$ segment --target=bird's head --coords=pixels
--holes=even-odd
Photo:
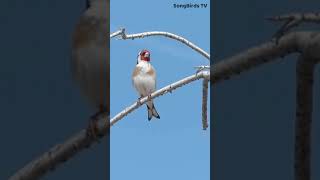
[[[150,62],[150,52],[148,50],[144,49],[145,50],[140,51],[138,55],[138,62],[136,63],[142,62],[140,61]]]

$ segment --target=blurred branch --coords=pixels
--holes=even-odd
[[[266,19],[273,21],[275,21],[284,22],[284,23],[281,27],[273,36],[276,40],[276,42],[287,32],[293,28],[299,25],[303,22],[309,22],[320,23],[320,14],[318,13],[292,13],[290,14],[283,15],[277,16],[269,17]]]
[[[150,36],[162,36],[176,40],[188,46],[196,51],[205,57],[209,60],[210,60],[210,54],[206,52],[199,47],[194,44],[186,39],[180,36],[176,35],[172,33],[160,31],[153,31],[140,33],[134,34],[126,34],[125,32],[125,28],[121,28],[121,29],[111,34],[110,37],[111,38],[118,36],[120,36],[120,39],[126,40],[127,39],[132,39],[132,40],[136,38],[142,38]]]
[[[320,22],[320,13],[312,13],[308,12],[310,13],[293,13],[282,15],[277,16],[267,17],[268,20],[275,21],[285,21],[290,20],[294,21],[295,20],[301,22]]]
[[[243,72],[248,71],[259,66],[260,65],[274,61],[278,58],[282,58],[287,55],[293,53],[303,53],[306,49],[310,49],[310,54],[320,57],[320,49],[319,45],[320,39],[320,32],[292,32],[283,36],[280,40],[278,45],[271,41],[265,43],[254,47],[247,50],[231,57],[220,60],[213,64],[211,68],[212,69],[211,74],[210,82],[214,84],[215,83],[228,79]]]
[[[9,180],[33,180],[38,179],[50,170],[54,170],[57,166],[65,162],[74,156],[79,152],[86,148],[89,148],[92,144],[98,140],[92,136],[88,136],[86,128],[75,134],[70,138],[65,141],[64,143],[58,144],[53,147],[49,150],[37,158],[36,158],[22,168],[9,178]],[[104,136],[108,134],[109,136],[109,126],[105,124],[109,124],[109,118],[107,115],[103,115],[100,119],[98,125],[98,138],[102,138]]]
[[[205,79],[203,81],[203,88],[202,105],[202,120],[203,130],[206,130],[208,126],[207,112],[208,90],[208,81],[209,80]]]
[[[311,166],[311,160],[310,162],[311,152],[312,116],[313,104],[313,87],[315,63],[317,62],[312,59],[305,57],[305,55],[301,55],[297,62],[296,71],[297,71],[296,75],[297,89],[296,108],[295,141],[295,161],[294,165],[295,173],[295,180],[310,180]]]
[[[187,77],[183,79],[171,84],[164,87],[156,91],[149,96],[143,97],[144,98],[140,99],[140,102],[136,102],[126,108],[122,111],[116,115],[111,119],[110,124],[112,126],[117,122],[127,115],[135,110],[151,99],[153,99],[172,91],[178,88],[188,84],[192,82],[203,78],[209,80],[210,78],[210,72],[206,71],[204,71]]]

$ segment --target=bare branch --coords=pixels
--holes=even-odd
[[[136,109],[141,106],[149,100],[160,96],[172,91],[176,89],[192,82],[199,79],[203,78],[209,80],[210,76],[210,72],[206,71],[204,71],[190,76],[171,84],[160,89],[151,94],[150,96],[144,97],[140,100],[140,103],[136,102],[126,108],[122,111],[116,115],[111,119],[110,124],[112,126],[117,122],[130,113]]]
[[[210,66],[208,65],[204,65],[200,66],[197,66],[193,68],[197,69],[196,73],[200,73],[198,72],[205,70],[210,70]]]
[[[98,140],[88,135],[85,129],[74,135],[63,143],[55,146],[51,149],[29,163],[8,179],[11,180],[30,180],[37,179],[43,175],[49,170],[53,170],[57,165],[66,161],[85,148],[88,148],[92,144]],[[191,76],[185,78],[172,84],[165,87],[153,93],[152,93],[151,97],[145,97],[141,99],[141,105],[136,102],[118,114],[109,121],[107,115],[102,115],[98,121],[98,133],[100,139],[107,134],[109,134],[109,127],[113,125],[128,114],[136,109],[149,100],[149,98],[153,99],[172,91],[178,88],[188,84],[196,80],[203,78],[209,80],[210,76],[210,72],[204,71]]]
[[[203,81],[203,89],[202,104],[202,120],[203,130],[206,130],[208,126],[207,113],[207,109],[208,93],[208,81],[209,80],[205,79]]]
[[[121,35],[121,39],[125,40],[128,39],[142,38],[150,36],[162,36],[170,38],[178,41],[188,46],[196,51],[205,57],[209,60],[210,60],[210,54],[206,52],[199,47],[194,44],[186,39],[180,36],[176,35],[172,33],[160,31],[153,31],[140,33],[134,34],[126,34],[124,28],[115,32],[110,35],[110,38],[115,37]]]
[[[286,35],[281,38],[277,46],[274,42],[268,42],[258,46],[254,47],[236,55],[219,61],[211,66],[212,70],[210,81],[212,83],[217,83],[217,82],[231,78],[233,76],[249,70],[260,65],[276,60],[276,58],[283,57],[288,54],[296,52],[299,53],[303,53],[307,48],[314,52],[312,54],[315,56],[320,57],[320,48],[319,44],[320,40],[320,32],[293,32]]]
[[[281,37],[282,36],[291,29],[299,25],[303,22],[308,22],[319,23],[320,21],[320,13],[293,13],[291,14],[283,15],[279,16],[269,17],[266,19],[273,21],[283,21],[285,22],[282,26],[273,36],[276,40],[277,43],[278,41]]]
[[[313,84],[315,64],[317,62],[302,55],[298,59],[296,68],[297,74],[297,82],[296,114],[296,118],[295,135],[296,133],[295,142],[295,161],[294,165],[295,171],[295,180],[310,180],[311,164],[310,160],[311,152],[312,117],[313,103]]]
[[[110,33],[110,38],[111,38],[115,37],[123,33],[123,29],[121,29],[117,31],[111,34]]]
[[[266,19],[273,21],[283,21],[292,20],[294,19],[306,22],[320,22],[320,13],[293,13],[284,15],[269,17]]]
[[[309,174],[310,142],[310,131],[312,100],[312,79],[311,75],[313,66],[307,65],[310,63],[318,63],[320,60],[320,32],[295,32],[283,36],[280,40],[278,45],[272,42],[269,42],[248,50],[235,56],[222,60],[218,63],[212,65],[211,83],[216,83],[229,78],[242,72],[247,71],[257,66],[274,60],[279,57],[283,57],[288,54],[293,52],[297,52],[307,56],[306,61],[311,61],[301,67],[298,72],[299,76],[298,77],[297,108],[296,136],[295,155],[295,171],[297,180],[308,180]]]
[[[65,141],[64,143],[56,145],[48,151],[43,154],[26,165],[9,178],[9,180],[31,180],[38,179],[50,170],[54,170],[56,166],[68,160],[82,150],[89,147],[98,140],[92,137],[87,135],[86,129],[84,129],[74,135],[70,138]],[[104,135],[109,134],[109,125],[106,126],[109,122],[107,115],[103,115],[99,121],[98,125],[98,133],[99,137],[97,138],[102,138]]]

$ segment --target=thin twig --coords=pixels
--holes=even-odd
[[[110,34],[110,38],[116,37],[117,36],[122,33],[124,33],[122,31],[124,30],[121,29],[115,32]]]
[[[120,35],[121,39],[125,40],[128,39],[142,38],[150,36],[162,36],[166,37],[179,41],[193,49],[205,57],[209,60],[210,60],[210,54],[206,52],[202,49],[194,44],[188,40],[182,37],[172,33],[160,31],[153,31],[140,33],[132,34],[126,34],[124,28],[121,29],[111,34],[110,37],[115,37]]]
[[[292,20],[294,19],[299,20],[299,19],[305,22],[320,22],[320,13],[316,13],[317,12],[313,13],[294,13],[288,14],[277,16],[267,17],[266,19],[273,21],[283,21]]]
[[[198,72],[205,70],[210,70],[210,66],[208,65],[204,65],[200,66],[197,66],[193,68],[197,69],[196,73],[200,73]]]
[[[208,127],[207,110],[208,92],[208,81],[209,80],[205,79],[203,81],[203,88],[202,105],[202,120],[203,130],[206,130]]]
[[[320,13],[291,13],[293,14],[289,14],[271,17],[265,18],[272,21],[276,21],[285,22],[281,27],[273,36],[273,38],[275,38],[277,44],[278,42],[278,41],[282,36],[293,28],[299,25],[303,22],[308,22],[319,23],[320,21]]]

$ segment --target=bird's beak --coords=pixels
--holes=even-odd
[[[150,57],[150,55],[147,51],[144,56],[146,57]]]

